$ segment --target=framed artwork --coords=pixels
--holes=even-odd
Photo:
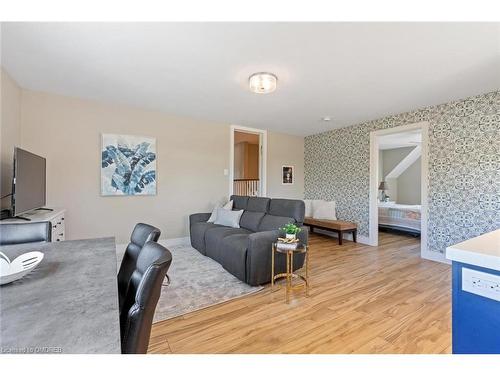
[[[139,195],[156,195],[157,188],[156,187],[157,180],[156,169],[156,139],[140,136],[108,134],[102,134],[101,159],[101,196],[108,196]]]
[[[282,166],[282,184],[285,185],[293,185],[294,181],[294,166]]]

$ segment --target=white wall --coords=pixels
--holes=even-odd
[[[9,100],[2,98],[2,174],[8,172],[9,168],[3,168],[4,163],[12,160],[11,150],[4,154],[4,143],[15,144],[47,158],[47,206],[67,208],[66,220],[67,238],[72,239],[105,236],[115,236],[118,242],[127,242],[134,224],[143,221],[159,227],[162,231],[162,239],[188,236],[188,217],[190,213],[211,211],[216,203],[228,198],[228,176],[224,176],[224,169],[229,168],[229,124],[213,123],[168,115],[163,113],[21,89],[13,81],[6,84],[10,87]],[[101,133],[112,133],[150,136],[157,139],[157,196],[104,197],[100,196],[100,159]],[[268,196],[303,199],[304,183],[304,137],[268,132],[268,173],[267,186]],[[283,186],[281,182],[281,168],[283,164],[295,166],[295,185]],[[19,121],[3,121],[16,113],[20,113]],[[13,136],[3,137],[12,132]],[[11,128],[9,124],[17,124]]]
[[[163,238],[186,237],[189,213],[210,211],[214,204],[227,196],[228,184],[223,172],[229,161],[229,125],[203,122],[154,112],[43,93],[23,90],[21,117],[21,142],[23,147],[47,158],[47,205],[67,208],[66,221],[68,239],[105,236],[116,236],[118,242],[126,242],[136,222],[146,222],[161,228]],[[100,192],[100,167],[101,133],[142,135],[157,138],[157,196],[101,197]]]
[[[389,189],[385,192],[390,196],[390,200],[402,204],[420,204],[421,192],[421,179],[420,158],[419,158],[397,178],[393,178],[385,179],[389,187]],[[380,153],[382,161],[382,178],[386,177],[415,147],[402,147],[400,148],[382,150]]]
[[[3,196],[11,193],[12,183],[13,161],[13,153],[14,147],[20,145],[20,119],[21,97],[21,89],[13,79],[1,68],[1,89],[0,93],[1,97],[0,101],[1,105],[0,109],[1,115],[0,137],[1,139],[0,148],[1,152],[0,194]],[[1,203],[2,208],[10,206],[10,197],[6,197]]]
[[[421,158],[418,158],[415,162],[408,167],[398,178],[398,200],[397,202],[402,204],[417,205],[421,204]]]
[[[302,137],[284,134],[280,133],[268,132],[268,142],[267,187],[267,195],[270,197],[296,199],[304,199],[304,138]],[[282,165],[291,165],[295,167],[294,170],[295,176],[293,185],[282,185]]]

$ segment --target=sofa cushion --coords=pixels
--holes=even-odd
[[[231,200],[233,201],[233,209],[236,210],[241,210],[241,209],[245,210],[247,206],[247,204],[249,197],[247,196],[242,196],[232,195],[230,199]]]
[[[201,253],[204,255],[206,254],[205,239],[205,235],[207,230],[213,228],[222,227],[213,223],[203,222],[192,223],[190,230],[191,245]]]
[[[269,208],[268,212],[270,215],[293,218],[297,223],[302,224],[304,220],[305,208],[304,201],[300,200],[280,199],[272,199]]]
[[[240,222],[240,227],[250,230],[250,231],[254,232],[258,231],[259,226],[261,221],[265,214],[265,213],[261,212],[257,212],[245,211],[241,217]]]
[[[257,231],[265,231],[276,230],[282,227],[286,224],[294,221],[294,219],[290,217],[279,216],[271,215],[264,215],[259,225],[259,230]]]
[[[250,211],[257,212],[267,213],[271,199],[270,198],[258,197],[250,197],[248,200],[246,210]]]
[[[205,255],[206,255],[220,263],[224,254],[222,252],[220,245],[220,241],[226,237],[235,234],[244,234],[249,235],[251,232],[243,228],[234,228],[219,226],[220,227],[210,229],[206,231],[205,236]]]
[[[219,244],[222,256],[221,263],[224,268],[239,279],[246,282],[246,264],[248,240],[248,234],[235,234],[224,237]]]

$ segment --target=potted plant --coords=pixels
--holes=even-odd
[[[288,223],[282,228],[280,228],[281,230],[285,232],[287,240],[288,239],[296,239],[296,235],[302,230],[298,226],[292,223]]]

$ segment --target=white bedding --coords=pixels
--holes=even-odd
[[[379,221],[379,225],[381,225],[406,228],[420,231],[421,225],[421,205],[405,205],[393,203],[380,202],[378,206]]]

